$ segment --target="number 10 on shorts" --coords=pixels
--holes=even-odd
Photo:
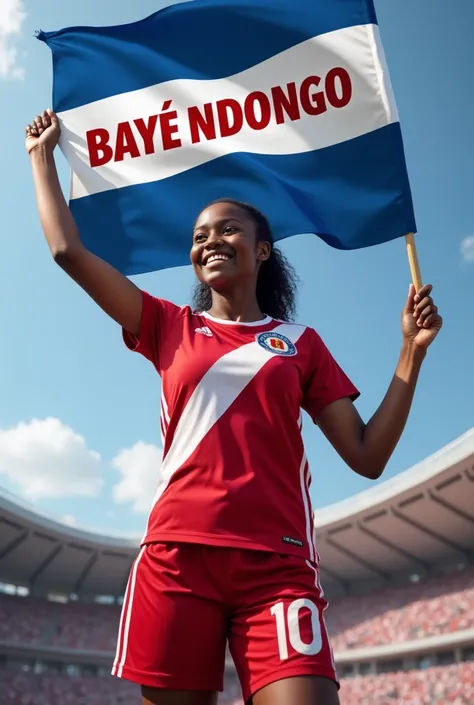
[[[319,611],[317,607],[311,600],[302,598],[293,601],[289,604],[285,613],[285,603],[281,601],[275,604],[270,611],[275,618],[280,660],[285,660],[289,658],[288,643],[298,653],[306,655],[314,655],[320,652],[322,645],[322,636]],[[307,635],[311,637],[311,641],[304,641],[301,634],[300,619],[302,610],[310,612],[311,633]]]

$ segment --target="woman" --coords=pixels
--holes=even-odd
[[[113,674],[141,684],[144,705],[212,705],[222,687],[226,639],[230,645],[246,702],[256,705],[338,705],[337,679],[323,616],[326,605],[320,584],[309,494],[310,477],[301,437],[301,408],[307,411],[351,469],[372,480],[380,477],[402,433],[410,409],[421,364],[442,323],[427,286],[416,292],[411,285],[402,318],[403,344],[394,378],[380,407],[366,425],[352,403],[359,394],[313,329],[286,322],[294,312],[294,281],[287,263],[274,247],[268,221],[252,207],[224,198],[201,211],[195,223],[190,257],[199,282],[194,310],[152,297],[84,248],[61,191],[52,153],[60,135],[58,118],[47,110],[27,127],[26,147],[30,154],[42,227],[55,261],[123,328],[126,346],[148,357],[162,378],[162,425],[164,456],[160,480],[140,552],[132,569],[125,597]]]

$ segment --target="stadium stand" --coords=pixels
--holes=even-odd
[[[42,675],[16,672],[4,669],[0,671],[0,705],[140,705],[141,701],[137,687],[125,682],[115,681],[112,677],[108,678],[52,674]]]
[[[333,601],[327,613],[327,625],[332,637],[333,648],[336,652],[357,648],[397,643],[474,628],[474,569],[470,568],[441,578],[428,578],[418,583],[382,590],[363,596],[351,596]]]
[[[434,667],[423,670],[392,673],[346,679],[342,683],[340,694],[342,705],[471,705],[474,701],[474,663],[462,663],[444,667]],[[0,669],[0,705],[140,705],[139,693],[135,686],[108,678],[54,674],[42,675],[28,674]],[[220,705],[242,705],[237,682],[232,678],[220,699]]]
[[[474,429],[416,467],[349,500],[319,511],[315,517],[324,586],[331,605],[326,614],[341,680],[341,705],[474,705]],[[137,687],[109,676],[114,653],[121,596],[138,545],[132,541],[66,527],[34,511],[19,500],[0,494],[0,705],[140,705]],[[242,705],[237,681],[230,661],[227,665],[226,689],[219,700],[222,705]]]
[[[400,672],[373,676],[357,677],[343,682],[341,689],[341,700],[343,705],[471,705],[474,701],[474,663],[463,663],[445,667],[435,667],[420,671]]]
[[[336,599],[330,603],[326,619],[334,650],[338,652],[357,648],[399,643],[474,628],[474,567],[445,576],[428,578],[419,582],[362,595]],[[86,649],[96,651],[114,651],[120,607],[111,605],[72,603],[62,604],[42,599],[16,597],[0,594],[0,641],[73,649]]]

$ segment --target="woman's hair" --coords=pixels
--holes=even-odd
[[[258,305],[263,313],[279,320],[292,321],[296,312],[296,301],[297,277],[295,271],[281,251],[274,247],[272,231],[266,217],[257,209],[250,205],[231,198],[221,198],[210,203],[206,208],[218,203],[228,203],[244,209],[256,223],[257,242],[265,241],[270,243],[272,249],[269,259],[262,262],[258,274],[256,292]],[[193,306],[196,311],[206,311],[210,309],[212,304],[212,291],[208,284],[197,282],[193,294]]]

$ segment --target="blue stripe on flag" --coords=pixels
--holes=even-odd
[[[231,0],[193,0],[167,7],[141,22],[112,27],[73,27],[54,32],[39,32],[38,38],[46,42],[53,52],[54,74],[53,108],[60,112],[115,95],[147,87],[173,79],[213,79],[233,75],[265,60],[309,38],[346,27],[377,23],[372,0]]]
[[[165,180],[117,189],[73,200],[70,205],[86,246],[125,273],[132,274],[188,264],[193,223],[200,210],[208,202],[219,197],[231,197],[253,203],[269,217],[277,241],[301,233],[315,233],[335,248],[355,249],[385,242],[416,230],[399,125],[395,123],[350,141],[312,152],[294,155],[272,156],[239,153],[222,157]],[[379,173],[384,173],[384,181],[376,179]]]

